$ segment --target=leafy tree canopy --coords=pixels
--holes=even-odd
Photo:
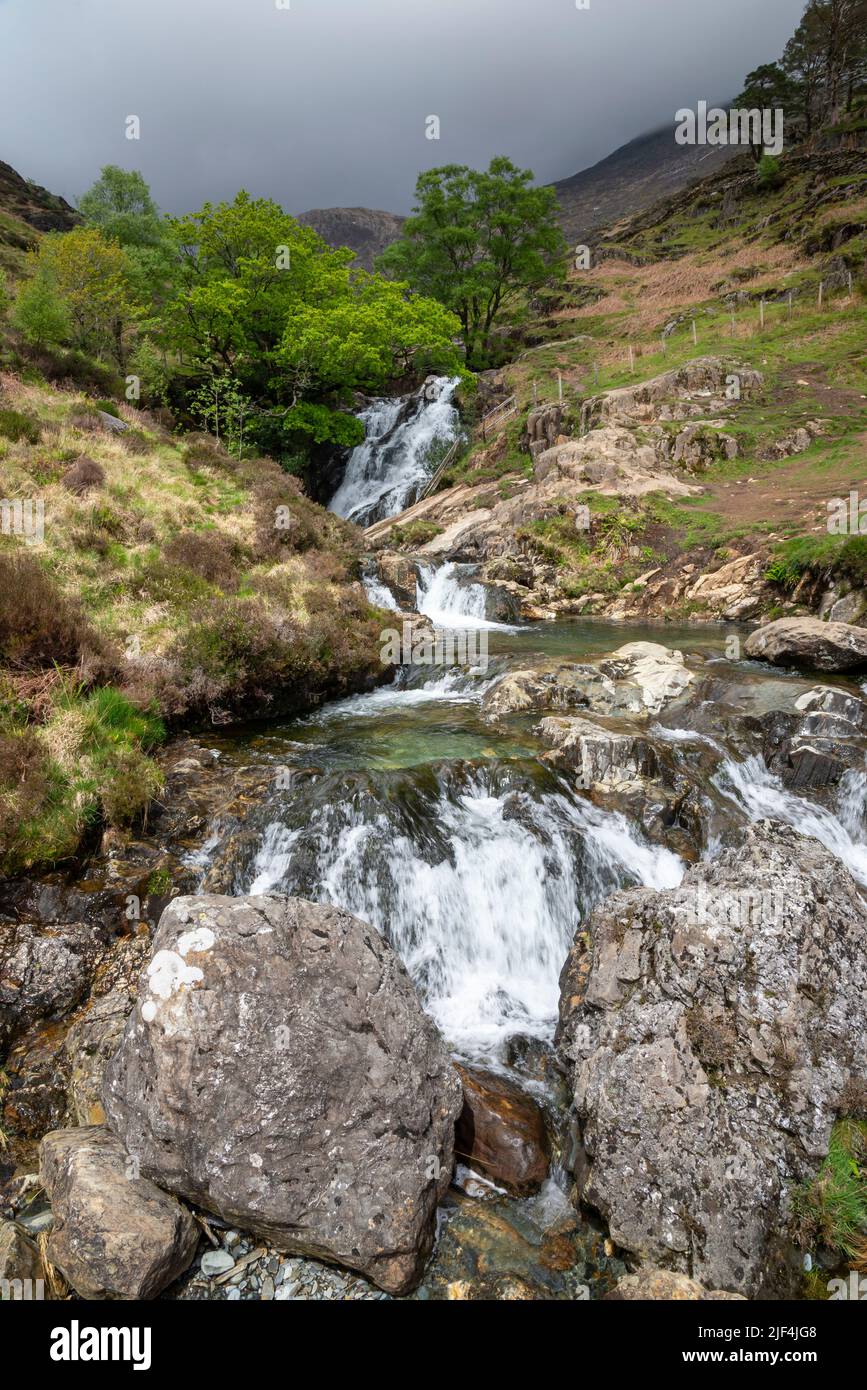
[[[494,158],[486,173],[454,164],[423,173],[417,181],[415,214],[405,223],[403,237],[380,256],[378,267],[423,294],[433,296],[459,317],[470,365],[485,365],[493,327],[500,311],[514,305],[543,283],[564,273],[566,245],[557,220],[558,206],[553,189],[532,187],[532,172],[518,169],[507,157]]]

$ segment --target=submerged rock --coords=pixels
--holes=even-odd
[[[454,1123],[462,1105],[459,1080],[436,1028],[422,1011],[414,988],[399,959],[373,928],[340,910],[290,898],[203,898],[178,898],[163,914],[133,1014],[107,1073],[104,1098],[108,1121],[151,1180],[290,1253],[306,1254],[357,1269],[389,1292],[404,1293],[416,1283],[431,1248],[436,1205],[448,1185],[452,1168]]]
[[[814,617],[781,618],[758,629],[747,639],[744,649],[746,657],[764,660],[776,665],[799,665],[818,670],[834,672],[852,671],[867,668],[867,629],[833,621],[826,622]]]
[[[479,1169],[498,1185],[517,1195],[525,1195],[537,1189],[548,1175],[549,1147],[542,1110],[528,1094],[507,1078],[481,1069],[458,1066],[463,1087],[464,1105],[456,1126],[455,1147],[460,1160],[474,1169]]]
[[[604,1296],[606,1301],[689,1301],[742,1300],[742,1295],[720,1291],[709,1291],[689,1276],[647,1266],[634,1273],[626,1275],[620,1279],[614,1289]]]
[[[40,1174],[54,1213],[54,1225],[48,1244],[48,1257],[82,1299],[153,1299],[190,1265],[198,1243],[199,1231],[190,1213],[177,1201],[144,1178],[118,1139],[102,1127],[86,1127],[47,1134],[40,1145]]]
[[[788,1233],[792,1188],[815,1174],[827,1152],[832,1124],[867,1083],[867,914],[854,881],[836,858],[818,844],[774,822],[749,827],[742,843],[689,870],[680,887],[663,892],[639,889],[615,894],[599,907],[575,942],[562,975],[559,1047],[571,1073],[588,1165],[579,1177],[583,1197],[606,1215],[616,1243],[711,1286],[748,1294],[788,1292],[799,1275]]]

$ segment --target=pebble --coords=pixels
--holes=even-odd
[[[262,1282],[261,1295],[262,1299],[273,1299],[275,1292],[275,1286],[272,1278],[268,1274]]]
[[[226,1250],[218,1249],[207,1251],[202,1257],[200,1264],[202,1273],[211,1279],[224,1273],[231,1269],[235,1263],[233,1256]]]

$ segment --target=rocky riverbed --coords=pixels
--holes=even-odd
[[[747,631],[709,627],[655,629],[568,623],[528,629],[491,627],[488,669],[403,669],[392,686],[331,705],[305,719],[177,742],[164,753],[167,793],[137,838],[111,837],[76,871],[5,883],[0,891],[0,1037],[4,1051],[1,1278],[41,1267],[55,1295],[239,1299],[557,1299],[798,1295],[805,1257],[834,1262],[793,1219],[794,1197],[822,1166],[835,1122],[862,1113],[867,1086],[864,962],[867,958],[867,710],[847,634],[783,633],[754,660]],[[733,634],[746,652],[730,660]]]

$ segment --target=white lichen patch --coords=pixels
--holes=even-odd
[[[199,927],[180,936],[177,942],[177,949],[180,955],[184,957],[191,953],[201,953],[210,950],[214,945],[216,938],[213,932],[208,927]]]
[[[180,953],[170,950],[160,950],[154,957],[148,966],[147,972],[151,997],[142,1005],[141,1014],[145,1022],[152,1022],[156,1016],[158,1006],[156,1000],[165,1001],[185,986],[200,983],[204,977],[203,972],[198,966],[188,965]]]

